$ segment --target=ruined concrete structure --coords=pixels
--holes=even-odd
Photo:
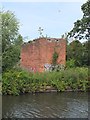
[[[52,63],[52,59],[54,52],[57,52],[58,55],[57,64],[60,64],[65,65],[66,59],[66,40],[64,39],[48,38],[39,38],[34,40],[29,43],[27,43],[22,45],[21,56],[21,67],[22,67],[31,71],[38,72],[36,71],[41,72],[42,72],[46,70]]]

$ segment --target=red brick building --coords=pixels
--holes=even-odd
[[[48,38],[40,38],[36,39],[32,41],[29,43],[24,44],[22,45],[21,54],[21,67],[22,67],[31,71],[37,72],[35,71],[41,72],[45,71],[45,65],[47,66],[52,64],[52,61],[53,53],[56,51],[58,55],[57,63],[60,64],[65,65],[66,61],[66,40],[64,39]]]

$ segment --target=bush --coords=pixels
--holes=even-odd
[[[73,59],[71,59],[66,62],[66,66],[69,68],[71,68],[75,67],[75,60]]]
[[[82,91],[86,91],[88,88],[88,68],[83,68],[85,67],[81,68],[77,67],[78,68],[69,68],[68,70],[68,68],[62,71],[57,72],[53,71],[54,72],[35,73],[31,73],[20,69],[13,69],[6,72],[2,74],[2,79],[3,77],[2,84],[2,93],[5,94],[20,95],[18,94],[24,93],[45,91],[47,86],[52,86],[56,88],[58,92],[59,91],[64,91],[69,89],[75,91],[79,90],[78,89]]]

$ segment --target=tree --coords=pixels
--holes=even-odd
[[[15,46],[10,46],[7,50],[7,51],[3,53],[2,64],[3,62],[2,66],[3,70],[4,71],[11,68],[15,66],[16,64],[20,59],[20,55],[19,48],[18,47],[14,45]]]
[[[13,67],[19,62],[20,58],[21,46],[23,42],[23,39],[21,35],[18,35],[17,39],[16,39],[12,45],[8,47],[6,51],[3,53],[2,61],[3,65],[2,63],[3,72],[4,71]]]
[[[19,23],[17,19],[14,14],[15,13],[13,13],[10,11],[1,11],[0,14],[2,22],[2,51],[3,53],[6,49],[7,51],[7,48],[11,45],[12,45],[15,40],[17,35],[18,35],[19,25]]]
[[[74,24],[74,27],[68,34],[69,37],[73,37],[81,39],[85,38],[83,39],[89,39],[90,37],[90,0],[89,0],[81,6],[81,10],[83,11],[83,16],[81,20],[77,20]]]
[[[88,50],[89,52],[88,46],[89,48],[88,44],[90,44],[89,41],[87,41],[83,43],[79,42],[81,41],[75,40],[73,41],[69,44],[67,46],[67,64],[71,66],[75,66],[73,67],[78,66],[88,66],[88,59],[89,61],[88,56]]]
[[[83,47],[80,41],[76,40],[75,40],[69,44],[67,48],[67,60],[68,60],[72,62],[72,59],[75,64],[75,66],[82,66],[82,59],[83,51]]]
[[[87,41],[83,43],[83,55],[82,62],[84,66],[88,66],[89,64],[89,49],[90,41]]]
[[[3,71],[7,70],[7,69],[11,68],[19,61],[20,57],[20,47],[23,40],[22,36],[18,34],[20,33],[18,32],[19,28],[19,23],[17,19],[14,14],[15,13],[13,13],[10,11],[1,11],[0,14],[2,21],[2,67]]]
[[[14,42],[15,45],[17,46],[21,46],[23,42],[23,37],[19,34],[17,37],[17,38]]]

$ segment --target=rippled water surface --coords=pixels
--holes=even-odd
[[[3,96],[2,103],[3,108],[2,111],[3,118],[35,118],[33,117],[42,118],[87,118],[88,116],[88,93],[78,92],[63,92],[61,93],[42,93],[32,94],[28,94],[17,96]]]

